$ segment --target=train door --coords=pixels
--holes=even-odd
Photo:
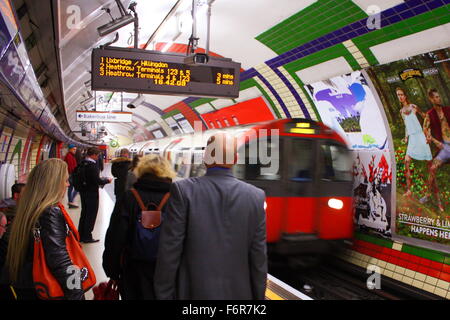
[[[283,155],[285,155],[284,146],[284,137],[277,136],[275,137],[268,137],[267,144],[267,154],[269,161],[263,161],[258,155],[258,139],[253,139],[239,147],[238,152],[238,160],[237,164],[233,166],[233,172],[236,177],[261,189],[265,192],[266,198],[266,208],[267,242],[274,242],[279,241],[284,203],[284,198],[286,195],[282,180],[282,175],[284,164]],[[266,152],[266,150],[261,151]]]
[[[283,237],[287,240],[304,240],[316,237],[317,232],[315,225],[316,199],[316,165],[315,165],[317,145],[316,140],[290,136],[285,139],[284,167],[284,172],[283,181],[285,202],[281,229],[284,233]]]
[[[353,230],[353,218],[352,214],[353,210],[352,195],[353,184],[352,179],[352,161],[350,153],[346,147],[333,141],[327,140],[320,140],[318,147],[318,157],[317,161],[318,167],[318,173],[317,186],[320,191],[318,195],[317,218],[316,225],[320,238],[327,239],[351,238]]]

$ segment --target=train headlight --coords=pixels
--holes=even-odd
[[[328,200],[328,206],[331,208],[339,210],[342,209],[344,204],[342,200],[337,199],[333,198],[332,198]]]
[[[268,202],[264,201],[264,210],[268,209],[267,208],[267,203]]]

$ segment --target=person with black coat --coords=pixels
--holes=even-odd
[[[97,163],[98,158],[100,154],[99,150],[95,148],[89,148],[86,154],[86,158],[82,161],[80,165],[84,166],[84,174],[86,186],[80,190],[81,205],[82,207],[80,217],[78,230],[80,237],[80,242],[87,243],[92,243],[100,241],[93,239],[92,232],[94,228],[99,206],[99,187],[111,182],[112,178],[101,178],[99,169]]]
[[[136,238],[138,230],[137,229],[141,214],[141,209],[132,191],[128,190],[125,194],[120,210],[120,217],[115,228],[114,244],[110,246],[112,259],[109,262],[105,272],[111,279],[118,280],[121,293],[123,300],[150,300],[155,299],[153,284],[153,276],[156,264],[156,252],[154,252],[154,257],[149,257],[149,252],[143,252],[142,249],[147,250],[158,245],[160,226],[155,229],[145,231],[151,233],[155,231],[156,235],[151,241],[153,242],[143,246],[138,244]],[[153,155],[148,155],[141,158],[135,172],[138,181],[133,186],[146,206],[152,203],[156,206],[160,204],[164,196],[169,192],[172,181],[176,174],[167,160],[159,156]]]
[[[128,171],[131,165],[131,161],[129,158],[129,150],[125,148],[120,150],[120,156],[112,160],[111,173],[115,177],[114,186],[114,193],[116,197],[116,203],[123,196],[126,190],[126,186]]]
[[[67,164],[59,159],[54,158],[43,161],[36,165],[30,173],[28,180],[18,203],[16,215],[12,223],[8,246],[5,266],[2,271],[1,283],[4,294],[5,287],[9,292],[9,298],[20,300],[34,300],[38,299],[33,278],[33,268],[34,244],[33,231],[39,230],[47,264],[50,271],[61,287],[64,293],[64,298],[70,300],[84,300],[84,292],[82,288],[71,287],[67,284],[73,282],[73,273],[68,272],[73,265],[66,246],[66,239],[68,232],[67,225],[72,223],[67,221],[58,205],[62,200],[69,185]]]
[[[125,148],[120,150],[120,156],[112,160],[111,173],[115,177],[114,186],[114,191],[116,198],[114,209],[111,215],[109,225],[105,237],[105,249],[103,253],[102,260],[103,267],[107,276],[111,277],[111,273],[110,269],[113,268],[114,251],[116,238],[116,231],[115,229],[118,225],[118,218],[120,221],[120,209],[122,200],[127,189],[126,187],[127,183],[128,174],[132,164],[129,158],[129,150]]]

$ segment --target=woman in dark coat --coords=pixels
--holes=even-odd
[[[67,164],[59,159],[55,158],[43,161],[36,165],[31,172],[18,204],[9,239],[5,266],[2,272],[2,285],[8,285],[14,298],[21,300],[37,299],[37,296],[33,279],[33,248],[34,244],[33,231],[39,229],[46,260],[49,270],[56,279],[64,292],[64,298],[70,300],[77,300],[84,299],[84,291],[80,288],[69,288],[67,284],[71,281],[72,273],[68,272],[73,265],[66,246],[66,238],[68,233],[67,225],[72,223],[66,220],[58,205],[65,195],[68,185],[68,175]]]
[[[133,193],[129,189],[125,195],[121,206],[119,226],[115,229],[118,234],[115,235],[117,246],[114,250],[114,266],[110,268],[113,273],[112,279],[116,280],[120,279],[119,284],[123,300],[148,300],[155,299],[153,284],[153,277],[156,264],[156,256],[159,237],[160,227],[153,230],[139,228],[141,209]],[[160,156],[148,155],[141,158],[137,167],[134,171],[138,181],[133,185],[145,205],[155,204],[148,209],[153,210],[159,205],[163,198],[169,191],[172,180],[176,175],[168,161]]]

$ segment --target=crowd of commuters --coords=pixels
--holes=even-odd
[[[106,274],[117,287],[123,300],[179,299],[264,299],[267,273],[265,212],[264,207],[265,195],[263,191],[234,177],[231,168],[236,161],[236,142],[234,138],[225,134],[217,134],[208,141],[205,154],[213,154],[218,141],[223,148],[223,158],[207,162],[206,176],[173,181],[176,175],[169,160],[157,155],[135,156],[131,161],[129,150],[121,150],[120,156],[112,161],[111,171],[114,177],[114,192],[116,200],[105,240],[105,249],[103,253],[103,268]],[[40,162],[30,173],[25,187],[12,195],[17,203],[14,220],[8,227],[4,266],[1,270],[1,295],[20,299],[36,299],[38,295],[33,270],[36,266],[36,233],[39,237],[49,271],[61,288],[65,299],[84,299],[85,290],[79,286],[71,287],[67,285],[71,273],[66,271],[73,265],[66,238],[72,232],[81,243],[98,242],[92,236],[99,203],[99,187],[111,182],[111,178],[100,178],[100,150],[89,148],[81,161],[76,147],[69,144],[69,151],[64,160],[51,159]],[[78,230],[74,230],[73,223],[61,203],[67,190],[70,208],[75,208],[75,186],[80,195],[81,212]],[[83,188],[75,183],[82,167],[85,178]],[[81,282],[95,275],[79,273]],[[231,162],[226,155],[232,151],[235,155]],[[0,228],[4,224],[0,216]]]

